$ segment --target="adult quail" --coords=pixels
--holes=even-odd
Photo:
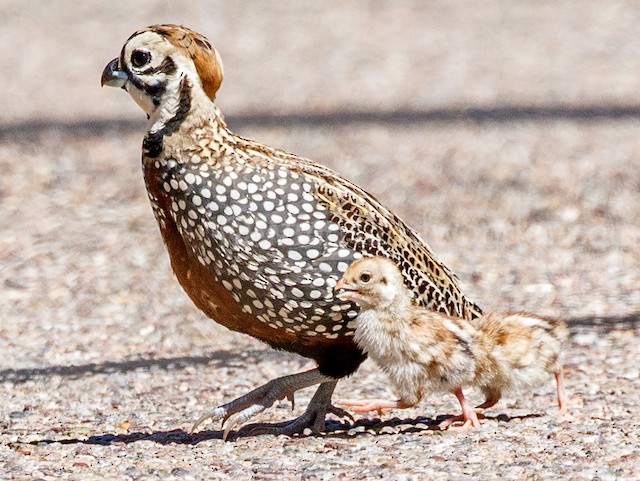
[[[408,226],[365,191],[322,165],[231,133],[214,101],[223,76],[222,62],[216,50],[205,37],[180,25],[156,25],[136,31],[125,43],[118,58],[111,61],[102,72],[101,84],[125,89],[148,116],[148,129],[143,141],[142,167],[149,198],[177,279],[196,306],[208,316],[228,328],[257,338],[274,348],[294,352],[317,361],[317,369],[278,378],[200,418],[194,428],[204,419],[223,420],[226,432],[285,397],[292,399],[294,391],[320,383],[304,415],[289,422],[261,427],[262,432],[295,434],[308,427],[315,431],[324,430],[326,413],[345,414],[330,403],[337,380],[354,372],[366,356],[353,342],[357,305],[335,299],[332,288],[353,259],[381,253],[400,264],[405,283],[424,307],[469,319],[479,315],[480,309],[463,295],[453,274],[437,259],[424,241]]]

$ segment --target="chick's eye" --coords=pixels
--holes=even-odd
[[[148,51],[142,50],[134,50],[131,56],[131,62],[134,67],[138,68],[143,66],[149,63],[151,59],[151,55]]]
[[[365,272],[360,275],[360,281],[364,283],[366,283],[370,281],[371,280],[371,276],[369,273]]]

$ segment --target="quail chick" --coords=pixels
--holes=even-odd
[[[390,260],[379,257],[370,257],[353,262],[335,286],[343,291],[337,297],[351,300],[362,306],[356,322],[355,341],[390,378],[400,399],[395,401],[379,400],[342,400],[341,404],[353,407],[355,412],[364,412],[386,408],[405,408],[415,405],[423,396],[424,392],[452,391],[458,397],[464,413],[440,423],[444,428],[458,420],[464,421],[463,428],[479,425],[474,410],[469,408],[462,394],[462,387],[477,387],[485,396],[485,402],[475,408],[481,411],[494,405],[505,392],[519,392],[536,386],[553,374],[557,382],[558,414],[564,414],[567,409],[561,361],[562,345],[567,335],[566,325],[558,321],[553,322],[529,313],[490,313],[477,319],[472,323],[428,310],[413,303],[411,293],[404,285],[396,265]]]
[[[466,400],[462,388],[473,383],[477,368],[478,334],[471,324],[464,320],[447,316],[415,305],[410,291],[405,287],[403,278],[395,263],[388,259],[380,257],[368,257],[353,262],[334,288],[341,290],[339,298],[357,303],[361,308],[356,323],[355,341],[389,377],[399,398],[395,400],[341,400],[341,404],[352,407],[355,412],[380,411],[385,408],[408,408],[418,403],[426,393],[451,392],[457,397],[462,409],[463,424],[461,430],[480,426],[476,413]]]
[[[180,25],[153,25],[131,34],[118,56],[103,69],[101,84],[124,89],[144,111],[149,121],[142,145],[142,168],[148,196],[176,277],[195,305],[209,317],[229,329],[255,337],[274,348],[289,351],[314,360],[318,367],[306,372],[280,377],[202,416],[193,427],[205,419],[222,420],[226,433],[284,397],[292,398],[297,390],[320,384],[305,414],[291,422],[264,428],[263,432],[294,434],[306,429],[323,430],[326,413],[344,414],[330,403],[337,380],[354,372],[366,357],[353,341],[353,322],[358,312],[355,304],[335,298],[332,288],[351,261],[364,255],[385,255],[401,265],[403,277],[421,305],[469,320],[481,314],[481,310],[463,294],[454,275],[436,257],[420,236],[367,192],[325,166],[233,133],[228,127],[214,100],[223,80],[223,66],[217,51],[203,35]]]

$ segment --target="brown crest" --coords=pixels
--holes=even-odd
[[[186,27],[172,24],[150,26],[149,29],[164,36],[167,40],[175,46],[186,50],[193,61],[198,74],[201,80],[203,88],[208,97],[213,100],[221,84],[223,77],[223,69],[221,60],[217,51],[204,36]]]

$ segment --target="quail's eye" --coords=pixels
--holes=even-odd
[[[131,62],[134,67],[138,68],[143,66],[149,63],[151,59],[151,55],[150,52],[143,50],[134,50],[131,55]]]
[[[364,283],[366,283],[370,281],[371,279],[371,274],[367,272],[365,272],[360,275],[360,281]]]

